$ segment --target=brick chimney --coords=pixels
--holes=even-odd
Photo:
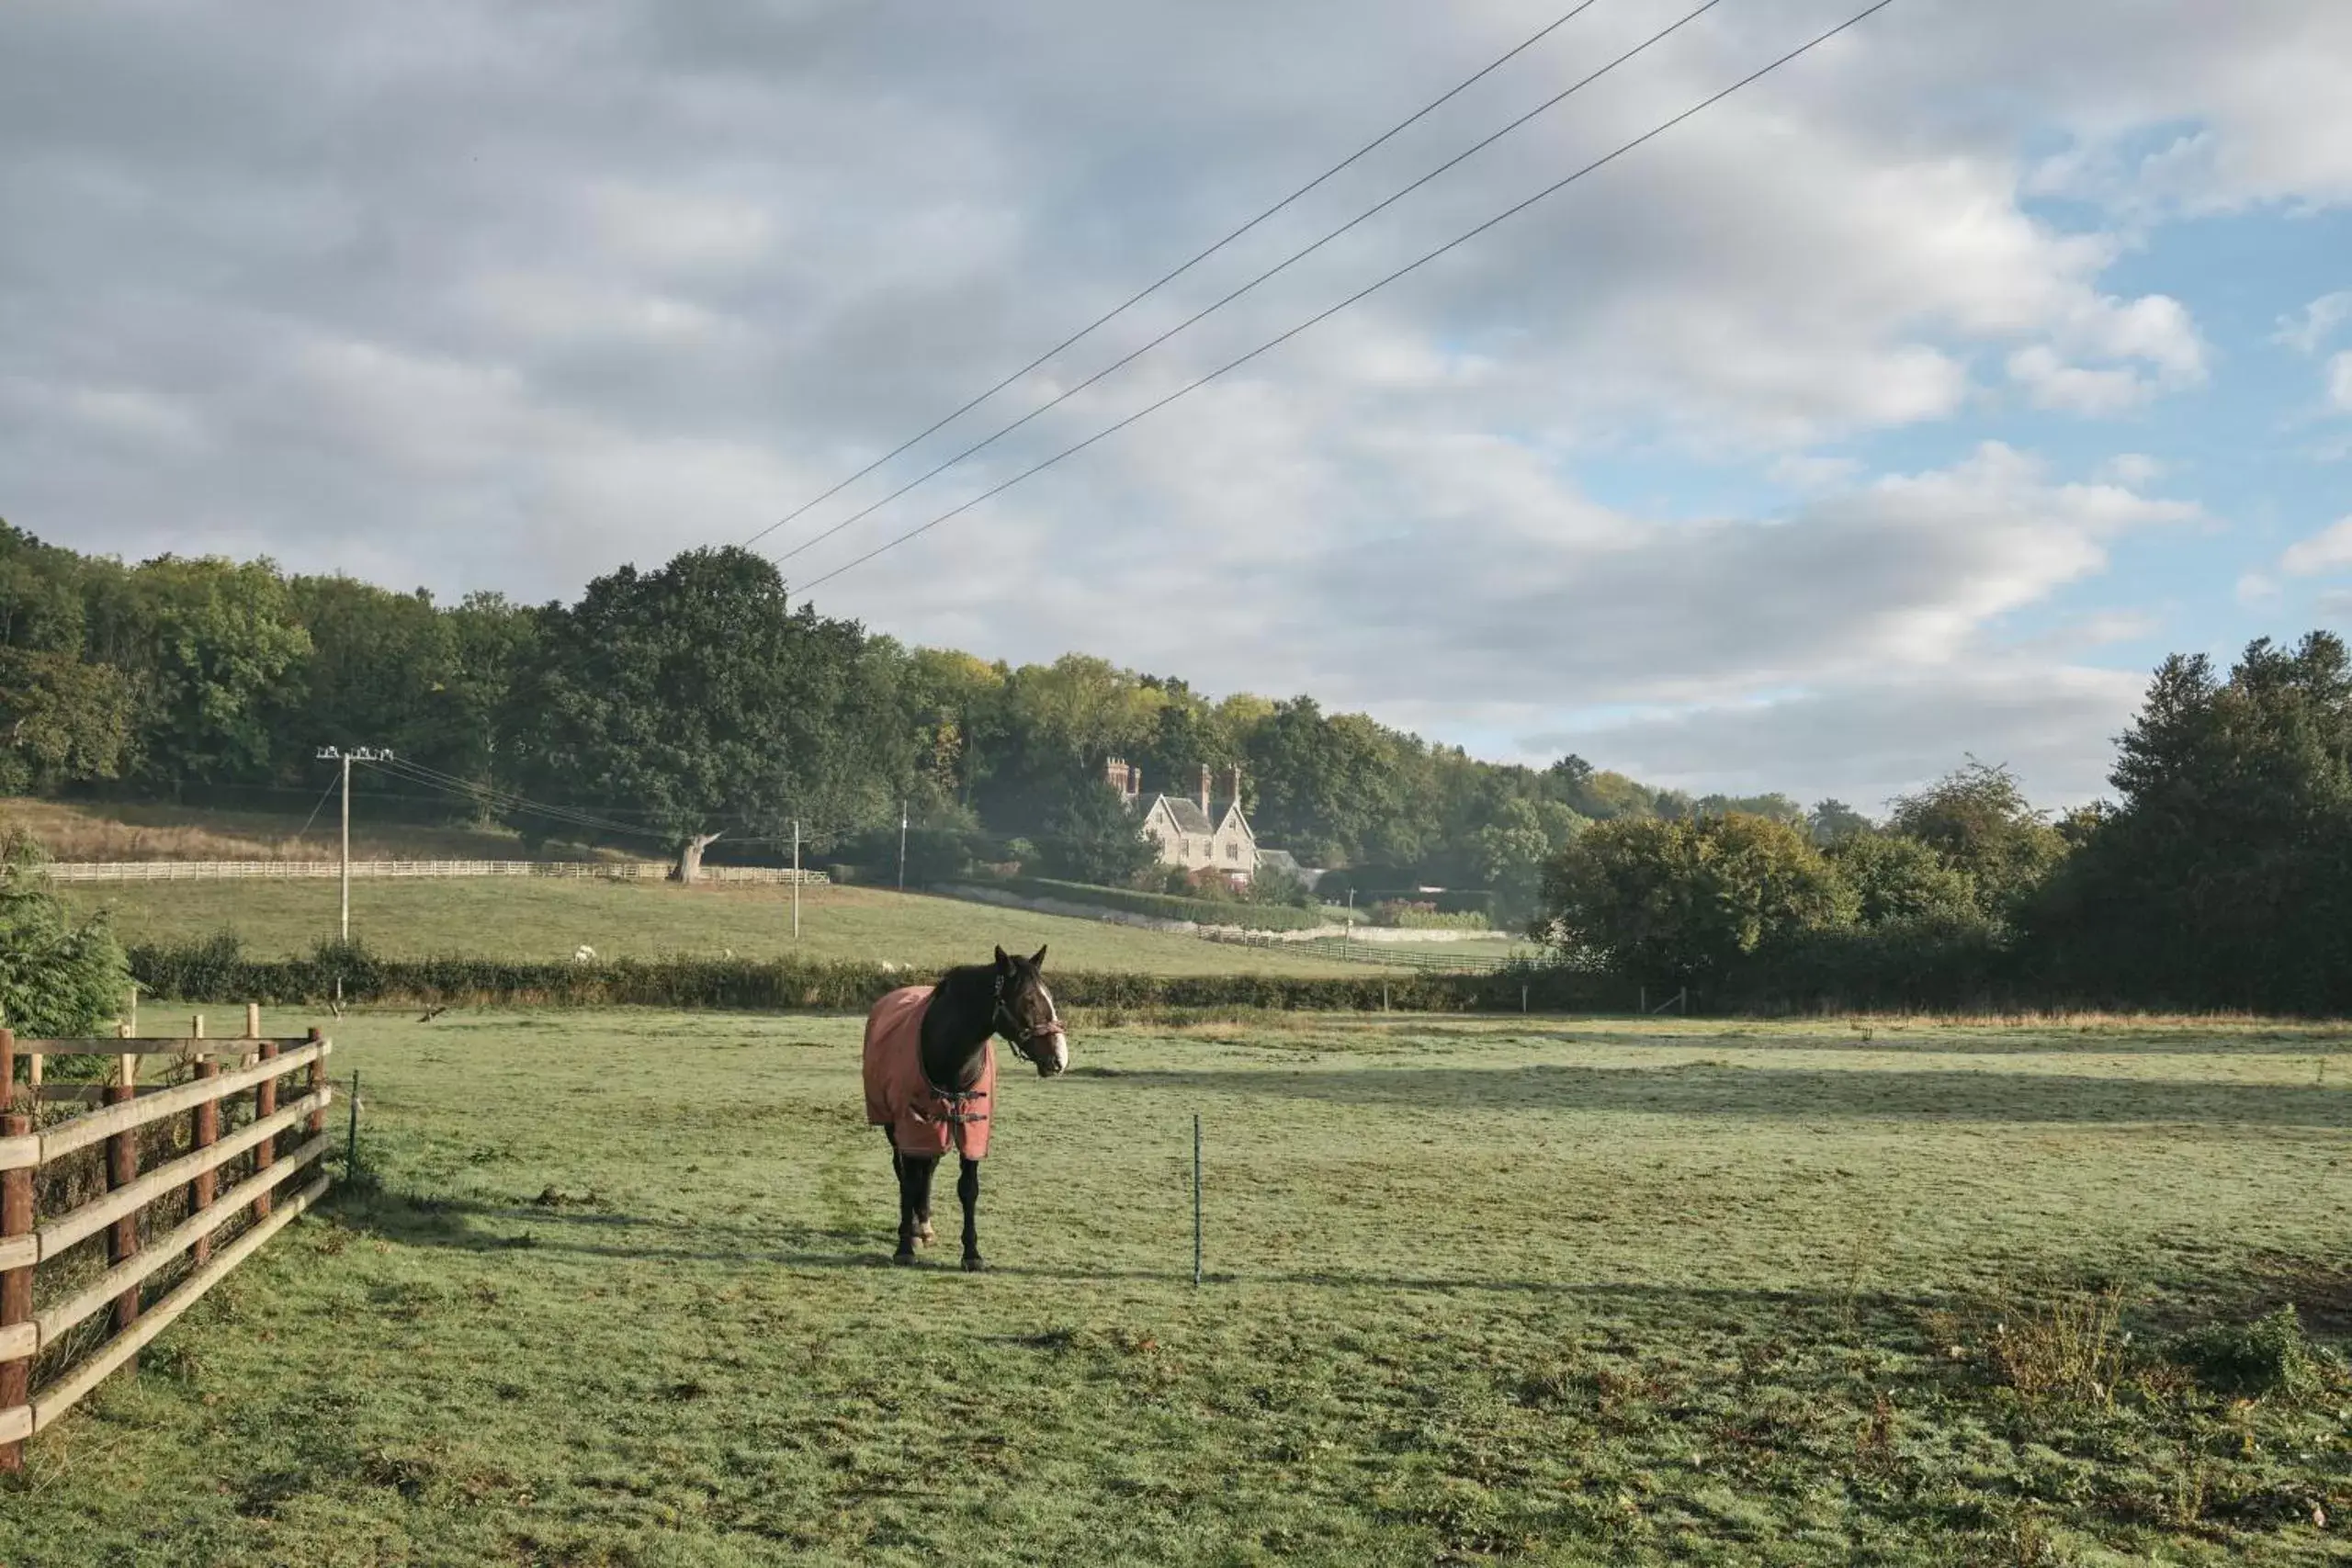
[[[1105,779],[1110,787],[1123,795],[1126,793],[1127,765],[1122,759],[1108,758],[1105,763]]]
[[[1238,764],[1234,764],[1230,771],[1232,802],[1236,809],[1240,809],[1242,798],[1242,770]]]
[[[1139,766],[1130,765],[1126,768],[1125,793],[1126,797],[1131,803],[1139,798],[1141,784],[1141,772]]]
[[[1209,815],[1211,804],[1212,771],[1208,764],[1203,763],[1200,768],[1199,787],[1199,804],[1204,817]]]

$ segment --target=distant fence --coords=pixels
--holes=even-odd
[[[335,879],[343,873],[339,861],[254,860],[250,861],[156,861],[108,863],[49,863],[42,872],[58,883],[113,883],[191,881]],[[580,863],[479,860],[416,860],[413,861],[353,861],[349,869],[354,879],[441,878],[500,876],[630,881],[664,880],[673,869],[669,862]],[[759,885],[825,885],[829,879],[823,871],[704,864],[700,879],[716,884]]]
[[[324,1117],[332,1098],[324,1063],[333,1047],[314,1028],[305,1039],[259,1039],[258,1009],[248,1007],[246,1037],[222,1040],[187,1039],[19,1040],[0,1029],[0,1472],[22,1469],[24,1444],[99,1384],[312,1202],[329,1185],[316,1163],[329,1145]],[[53,1057],[112,1059],[107,1082],[42,1083],[43,1061]],[[138,1084],[141,1062],[167,1055],[183,1080],[146,1089]],[[141,1145],[168,1156],[177,1149],[177,1117],[188,1119],[188,1151],[140,1173]],[[42,1106],[60,1103],[95,1106],[35,1129]],[[280,1106],[279,1080],[303,1072],[305,1093]],[[29,1082],[16,1083],[18,1057],[28,1058]],[[216,1238],[250,1212],[216,1252]],[[51,1285],[46,1303],[37,1300],[36,1284]],[[149,1298],[159,1275],[169,1282]]]
[[[1307,954],[1337,961],[1453,974],[1494,974],[1508,969],[1524,969],[1549,962],[1545,958],[1464,955],[1439,951],[1414,951],[1397,944],[1321,936],[1301,940],[1252,932],[1204,930],[1197,934],[1212,942],[1279,951],[1288,954]]]

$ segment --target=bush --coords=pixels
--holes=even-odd
[[[151,993],[184,1001],[322,1006],[338,996],[350,1004],[591,1007],[630,1006],[745,1010],[861,1011],[893,988],[930,977],[883,970],[878,964],[676,958],[652,960],[515,962],[456,956],[418,960],[385,960],[356,945],[324,944],[309,956],[270,961],[232,956],[219,942],[173,947],[141,946],[130,954],[133,974]],[[1247,1008],[1293,1010],[1520,1011],[1523,986],[1531,1005],[1548,1010],[1594,1010],[1612,994],[1606,981],[1562,967],[1522,966],[1483,975],[1412,972],[1325,977],[1243,975],[1180,976],[1074,971],[1053,975],[1055,996],[1065,1007],[1121,1010]]]
[[[40,872],[45,857],[28,836],[11,830],[0,842],[0,1022],[26,1037],[90,1037],[118,1015],[128,997],[130,974],[125,955],[101,915],[76,926]]]
[[[1229,899],[1217,900],[1032,877],[1012,877],[990,884],[1019,895],[1092,906],[1159,919],[1273,931],[1307,930],[1328,923],[1321,912],[1278,905],[1255,905]]]
[[[2324,1352],[2314,1348],[2305,1337],[2295,1308],[2290,1303],[2250,1324],[2211,1324],[2179,1336],[2168,1348],[2168,1358],[2193,1371],[2209,1387],[2223,1393],[2255,1395],[2277,1393],[2297,1398],[2325,1387],[2330,1369]]]

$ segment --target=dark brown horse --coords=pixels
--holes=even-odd
[[[1047,1078],[1066,1069],[1069,1054],[1065,1031],[1040,976],[1046,949],[1025,960],[999,949],[993,964],[950,968],[935,987],[905,987],[888,994],[870,1010],[865,1032],[864,1072],[869,1122],[882,1125],[890,1143],[899,1194],[899,1225],[894,1262],[910,1264],[918,1245],[932,1241],[931,1189],[937,1162],[952,1148],[962,1163],[956,1189],[963,1211],[962,1269],[971,1272],[986,1268],[976,1237],[980,1162],[987,1152],[995,1081],[994,1039],[1001,1036]]]

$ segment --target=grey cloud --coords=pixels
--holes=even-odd
[[[1537,25],[1526,5],[1207,4],[1177,8],[830,3],[307,6],[252,20],[220,6],[113,3],[0,12],[0,516],[83,548],[251,550],[404,584],[560,594],[618,560],[746,536],[978,389]],[[2043,528],[1901,515],[1883,492],[1826,488],[1789,518],[1664,525],[1596,507],[1575,483],[1578,457],[1634,447],[1792,457],[1821,437],[1949,418],[2015,353],[2076,389],[2173,385],[2194,366],[2194,324],[2100,289],[2119,237],[2053,233],[2018,207],[2021,127],[2075,136],[2044,184],[2134,211],[2146,184],[2119,151],[2149,124],[2206,119],[2215,150],[2167,177],[2177,203],[2340,199],[2352,180],[2352,138],[2318,132],[2352,92],[2264,92],[2265,73],[2311,87],[2352,81],[2351,13],[2274,1],[2226,8],[1913,3],[1206,393],[825,591],[825,602],[904,637],[1030,658],[1080,647],[1214,680],[1421,714],[1475,701],[1692,700],[1849,680],[1857,665],[1967,658],[2011,609],[2098,568],[2109,539],[2161,513],[2106,518],[2051,480],[2019,481]],[[1844,14],[1818,0],[1756,0],[1709,20],[1108,385],[790,568],[806,580],[1268,335]],[[1665,0],[1614,0],[928,450],[1102,364],[1682,8]],[[880,492],[878,478],[783,540]]]

